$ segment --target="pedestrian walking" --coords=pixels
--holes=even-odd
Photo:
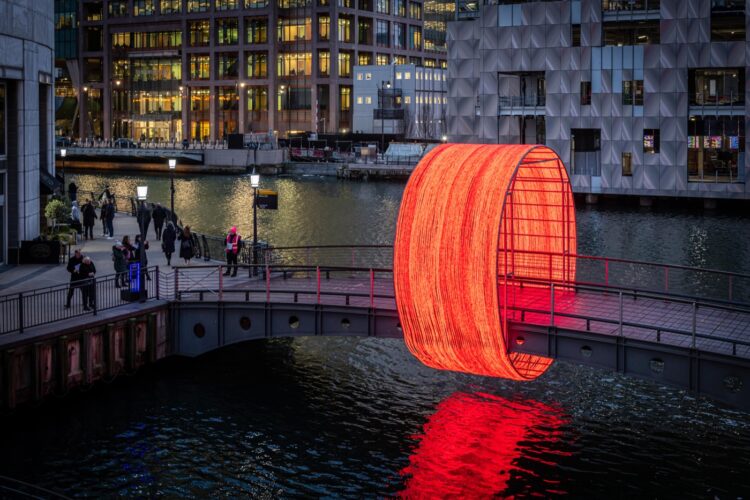
[[[234,270],[231,275],[232,277],[236,276],[238,267],[237,259],[241,243],[241,238],[237,231],[235,226],[230,228],[230,229],[225,241],[226,245],[225,251],[226,255],[227,268],[224,274],[226,276],[230,276],[230,271]]]
[[[81,284],[80,279],[81,279],[79,271],[81,263],[83,262],[83,256],[80,249],[75,249],[74,254],[69,260],[66,268],[70,275],[70,279],[65,308],[70,308],[72,299],[76,288],[78,288]]]
[[[162,207],[160,203],[157,203],[155,207],[152,203],[152,216],[154,224],[156,239],[161,240],[164,223],[167,217],[166,210]]]
[[[68,187],[69,198],[72,202],[77,200],[77,194],[78,188],[76,184],[72,181],[71,181]]]
[[[194,252],[194,247],[190,230],[190,226],[185,226],[178,238],[180,242],[180,257],[184,259],[186,265],[190,265],[190,260],[192,259]]]
[[[107,239],[113,239],[114,235],[113,221],[115,214],[115,210],[114,205],[111,201],[106,204],[107,211],[106,209],[106,224],[108,235]]]
[[[162,236],[162,249],[164,253],[167,260],[167,264],[171,266],[171,259],[172,255],[175,251],[175,243],[177,235],[174,225],[171,221],[168,221]]]
[[[79,273],[81,281],[81,286],[83,302],[85,311],[95,308],[96,298],[96,283],[95,278],[96,270],[95,266],[90,257],[85,256],[79,267]]]
[[[149,249],[149,244],[148,240],[143,240],[143,244],[142,244],[140,235],[135,235],[135,243],[134,245],[135,249],[134,260],[137,262],[141,262],[141,252],[144,251],[144,259],[143,264],[146,269],[148,266],[148,260],[147,255],[145,251]],[[147,280],[151,280],[150,276],[146,273]],[[145,269],[141,271],[145,273]]]
[[[115,281],[115,288],[126,287],[126,278],[128,269],[129,253],[128,249],[123,245],[121,241],[116,241],[112,248],[112,257],[116,274]]]
[[[77,234],[82,234],[83,230],[82,231],[81,216],[81,212],[78,206],[78,201],[73,201],[71,205],[71,219],[70,226],[76,230]]]
[[[104,197],[103,197],[100,204],[100,212],[99,217],[102,223],[102,236],[105,237],[107,236],[107,214],[109,201]]]
[[[95,220],[97,217],[95,209],[91,201],[87,199],[82,209],[84,232],[84,236],[87,240],[89,239],[93,240],[93,228],[95,224]]]
[[[137,220],[141,234],[147,235],[151,220],[151,212],[147,203],[145,202],[141,202],[138,209],[137,214]]]

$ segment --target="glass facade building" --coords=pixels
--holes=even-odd
[[[379,64],[406,63],[443,68],[446,64],[445,29],[432,38],[443,38],[429,46],[424,26],[430,9],[420,0],[143,0],[128,1],[110,0],[57,1],[58,33],[58,45],[67,43],[69,26],[77,29],[77,42],[59,53],[57,98],[63,105],[57,119],[57,133],[85,138],[109,138],[127,137],[136,140],[222,140],[232,133],[277,131],[282,137],[290,132],[346,133],[352,129],[353,66],[362,61]],[[385,37],[376,36],[375,28],[384,30]]]
[[[449,26],[448,138],[457,142],[512,143],[543,143],[553,148],[565,163],[577,193],[750,199],[747,129],[750,125],[746,104],[750,97],[747,82],[750,75],[750,53],[746,27],[750,24],[745,0],[584,0],[524,2],[496,0],[486,3],[458,2],[457,21]]]

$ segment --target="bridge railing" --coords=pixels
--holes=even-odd
[[[323,266],[277,265],[253,266],[239,265],[238,278],[225,275],[227,266],[177,266],[172,276],[175,300],[182,301],[280,301],[292,303],[321,304],[367,307],[395,306],[392,282],[392,273],[391,269]],[[247,275],[254,276],[249,281]]]
[[[587,255],[554,253],[535,251],[516,251],[509,254],[509,268],[518,271],[514,274],[520,278],[544,276],[550,270],[563,270],[565,259],[575,259],[575,275],[569,280],[584,285],[593,285],[642,291],[662,292],[670,295],[703,300],[739,304],[750,304],[750,275],[718,270]]]
[[[15,332],[23,333],[26,329],[51,323],[88,315],[96,316],[98,312],[122,306],[131,303],[122,298],[120,291],[127,288],[116,288],[116,274],[97,277],[93,280],[86,280],[0,296],[0,335]],[[147,270],[148,279],[145,284],[147,292],[147,300],[160,299],[160,274],[157,266]],[[86,307],[82,300],[83,291],[87,286],[92,298],[91,307]],[[65,308],[68,294],[72,290],[71,308]]]
[[[750,307],[683,298],[664,293],[639,291],[628,288],[607,287],[545,280],[516,278],[509,282],[507,312],[509,320],[591,332],[616,336],[750,358],[750,341],[746,332],[742,333],[742,326],[750,325]]]
[[[270,247],[265,252],[267,261],[271,264],[297,265],[308,266],[324,266],[362,268],[392,268],[393,262],[393,245],[321,245],[319,246],[300,246]]]

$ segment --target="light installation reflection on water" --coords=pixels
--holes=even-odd
[[[406,477],[404,490],[399,495],[406,498],[482,498],[513,493],[508,488],[514,477],[528,472],[529,468],[521,464],[521,460],[532,460],[538,463],[533,469],[538,471],[540,465],[559,463],[559,457],[571,454],[559,449],[563,433],[561,429],[569,420],[559,409],[532,400],[510,399],[483,393],[455,393],[440,403],[435,412],[424,425],[422,432],[414,437],[417,442],[408,466],[401,471],[401,475]],[[554,485],[555,479],[544,477],[547,482],[545,493],[565,493]]]

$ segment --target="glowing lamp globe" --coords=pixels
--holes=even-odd
[[[545,372],[552,362],[550,358],[511,351],[508,341],[508,320],[512,312],[512,297],[521,290],[514,278],[539,280],[539,288],[553,282],[571,282],[575,274],[576,228],[573,196],[565,166],[553,150],[540,145],[491,145],[445,144],[433,148],[417,165],[405,189],[400,210],[394,246],[394,284],[398,311],[407,347],[423,364],[440,369],[519,380],[531,380]]]

